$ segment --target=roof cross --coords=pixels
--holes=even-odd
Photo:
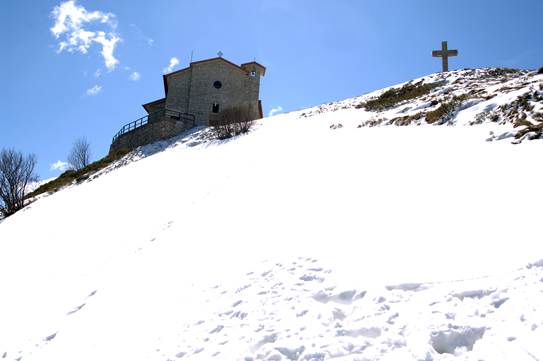
[[[432,51],[432,56],[435,57],[442,57],[442,60],[443,72],[448,72],[448,57],[451,56],[457,56],[459,51],[455,50],[448,50],[447,47],[447,41],[443,41],[445,42],[442,42],[442,50],[440,51]]]
[[[220,51],[216,54],[220,56],[218,57],[222,57],[223,54],[222,51]]]

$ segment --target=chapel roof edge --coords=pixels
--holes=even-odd
[[[263,69],[262,76],[266,75],[265,74],[266,67],[260,64],[255,61],[247,63],[244,63],[239,66],[221,57],[214,57],[216,58],[207,59],[194,62],[191,62],[189,67],[173,72],[167,74],[163,74],[164,88],[166,97],[168,93],[168,80],[167,82],[168,77],[178,74],[185,71],[190,70],[196,65],[199,65],[205,63],[215,61],[219,61],[217,60],[223,61],[237,69],[243,72],[247,75],[249,74],[249,71],[243,68],[243,66],[254,64],[258,66]]]
[[[240,70],[248,74],[249,72],[241,67],[221,57],[215,57],[217,58],[213,58],[190,63],[190,67],[193,67],[193,65],[200,65],[200,64],[219,60],[223,61],[239,70]]]
[[[163,99],[159,99],[142,105],[147,112],[150,113],[148,108],[147,107],[149,106],[166,100],[166,98],[161,98]]]

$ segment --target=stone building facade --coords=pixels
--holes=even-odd
[[[217,117],[222,109],[240,106],[249,108],[254,115],[255,120],[263,117],[261,103],[259,99],[260,77],[265,75],[266,68],[256,62],[244,63],[239,66],[219,57],[191,63],[189,67],[167,74],[163,75],[165,98],[142,105],[149,115],[149,122],[145,124],[125,132],[121,130],[120,134],[116,135],[110,147],[110,154],[125,147],[135,147],[174,136],[196,125],[208,126],[210,121]],[[180,114],[189,114],[190,118],[184,117]]]

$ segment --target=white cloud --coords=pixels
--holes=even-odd
[[[140,29],[135,25],[134,24],[130,24],[131,28],[135,29],[137,36],[136,34],[136,39],[140,41],[145,42],[150,46],[152,46],[154,42],[154,40],[144,35]]]
[[[138,81],[140,78],[140,74],[138,72],[134,72],[130,75],[130,79],[134,81]]]
[[[111,40],[106,39],[104,32],[99,32],[99,36],[94,40],[102,44],[103,48],[102,54],[105,60],[105,63],[109,71],[113,70],[118,62],[118,60],[114,58],[113,53],[115,45],[120,39],[120,38],[113,36]]]
[[[179,64],[179,62],[177,58],[173,57],[170,61],[170,65],[167,68],[163,69],[163,73],[166,73],[164,74],[171,72],[175,66]]]
[[[272,116],[276,114],[274,113],[280,112],[282,111],[282,107],[278,106],[277,108],[273,109],[269,112],[268,116]]]
[[[55,163],[54,164],[50,164],[51,166],[50,171],[58,170],[63,171],[70,169],[70,164],[66,162],[63,162],[59,160]]]
[[[65,34],[66,38],[59,42],[58,53],[64,50],[71,52],[79,51],[83,54],[87,53],[89,48],[93,43],[97,43],[101,44],[103,49],[101,53],[104,58],[106,66],[109,71],[113,70],[118,62],[118,60],[114,58],[113,53],[116,43],[121,40],[115,32],[117,25],[114,14],[110,13],[104,13],[100,11],[89,12],[82,6],[76,5],[74,1],[68,1],[63,3],[59,6],[55,6],[51,14],[55,21],[55,25],[50,29],[57,40],[61,35]],[[109,32],[99,31],[88,31],[83,28],[92,23],[105,26],[109,28]]]
[[[101,92],[102,86],[95,86],[92,88],[87,90],[85,94],[80,98],[83,98],[85,96],[94,96]]]
[[[97,78],[98,77],[101,75],[101,69],[97,69],[95,73],[92,75]]]

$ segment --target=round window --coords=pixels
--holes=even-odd
[[[219,81],[215,81],[213,85],[214,85],[215,88],[220,89],[222,87],[222,83]]]

